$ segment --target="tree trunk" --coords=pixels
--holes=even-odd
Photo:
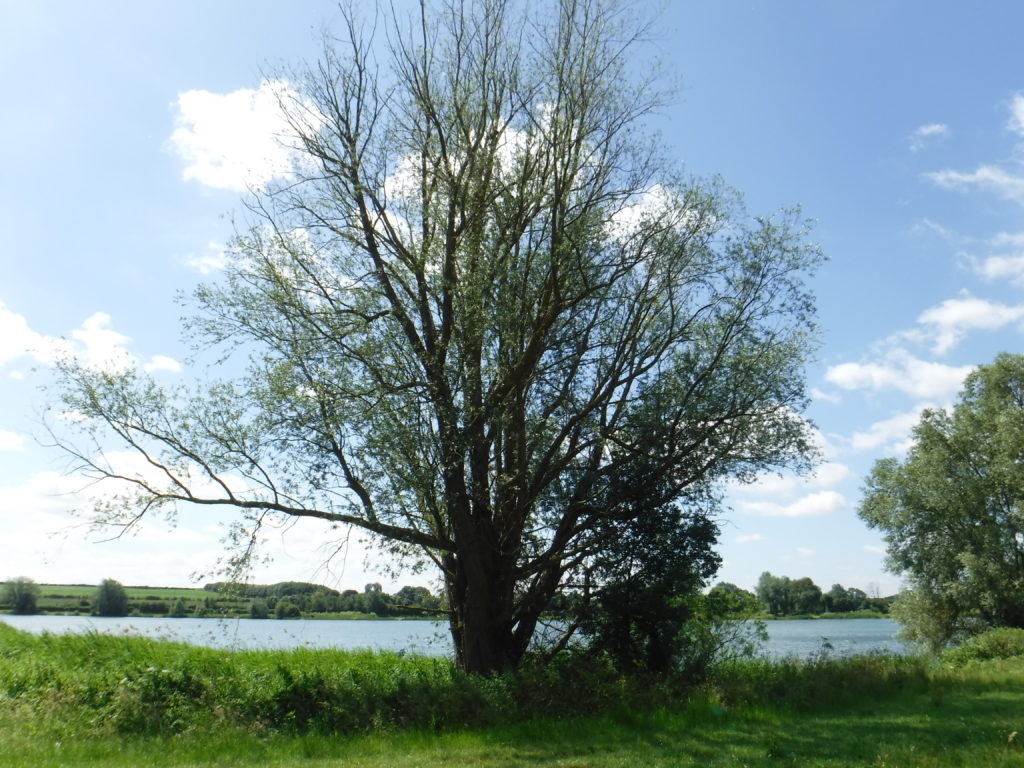
[[[514,634],[512,571],[496,565],[499,560],[490,552],[475,551],[451,560],[454,576],[446,578],[446,587],[451,608],[450,627],[455,653],[455,663],[460,670],[477,674],[489,675],[503,672],[516,667],[523,654]]]

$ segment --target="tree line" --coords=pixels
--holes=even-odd
[[[393,594],[386,594],[379,583],[367,584],[361,592],[351,589],[340,591],[321,585],[302,582],[283,582],[269,585],[237,584],[222,582],[208,584],[201,590],[193,590],[195,597],[162,597],[156,593],[133,597],[120,582],[107,578],[89,595],[43,594],[39,584],[26,576],[7,581],[0,592],[0,609],[23,615],[40,613],[83,614],[105,616],[150,615],[173,617],[246,616],[253,618],[294,618],[305,615],[355,613],[387,617],[419,617],[436,615],[442,612],[442,600],[423,586],[404,586]]]
[[[786,576],[777,576],[767,571],[761,574],[756,587],[756,598],[762,605],[767,613],[777,616],[811,615],[823,613],[849,613],[857,611],[871,611],[879,613],[888,613],[893,597],[869,596],[865,591],[855,587],[846,588],[837,582],[826,593],[808,577],[793,579]],[[734,585],[720,585],[739,590]]]

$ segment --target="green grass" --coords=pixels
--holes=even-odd
[[[446,662],[385,654],[308,651],[226,652],[136,638],[30,636],[12,630],[0,632],[0,768],[30,766],[168,766],[278,766],[282,768],[478,766],[482,768],[717,766],[852,766],[1024,766],[1024,658],[973,660],[962,666],[910,658],[863,657],[846,660],[821,657],[805,662],[742,661],[720,669],[713,679],[693,688],[670,681],[635,686],[600,667],[554,665],[491,681],[457,675]]]

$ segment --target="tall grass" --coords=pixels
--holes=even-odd
[[[228,651],[125,635],[32,635],[0,624],[0,704],[32,713],[37,725],[58,733],[164,735],[237,726],[255,732],[317,732],[331,734],[396,729],[438,730],[522,720],[538,716],[561,717],[625,706],[645,706],[671,698],[668,680],[658,684],[622,679],[602,661],[571,656],[552,664],[527,663],[517,673],[487,678],[459,673],[448,660],[383,652],[298,649],[290,650]]]

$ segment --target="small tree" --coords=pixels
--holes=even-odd
[[[10,605],[12,613],[23,615],[35,614],[38,610],[37,605],[40,590],[38,585],[31,579],[26,577],[16,577],[7,582],[4,587],[4,602]]]
[[[106,579],[98,586],[94,595],[93,604],[97,615],[107,617],[119,617],[128,615],[128,595],[121,583],[113,579]]]
[[[622,669],[661,672],[676,666],[686,653],[688,638],[684,629],[693,616],[692,599],[720,565],[720,558],[712,550],[719,529],[703,511],[692,510],[685,513],[676,506],[668,506],[653,514],[638,516],[627,522],[610,522],[606,546],[583,569],[584,584],[581,598],[574,603],[582,632],[593,650],[604,652]]]
[[[172,604],[169,615],[174,618],[181,618],[186,616],[187,608],[184,599],[179,596]]]

